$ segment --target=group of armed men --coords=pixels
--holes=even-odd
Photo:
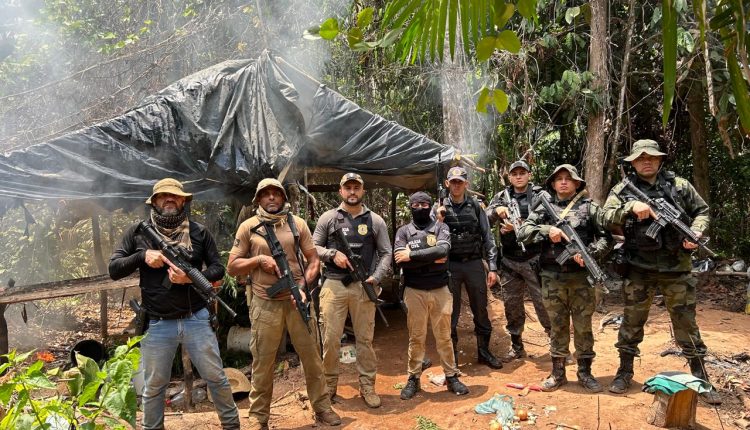
[[[356,363],[361,397],[368,407],[377,408],[382,404],[375,388],[377,358],[373,346],[377,293],[393,259],[402,271],[408,330],[408,378],[399,396],[406,401],[419,392],[429,322],[449,391],[462,396],[470,391],[459,379],[457,344],[462,285],[466,291],[473,316],[478,362],[498,370],[505,362],[526,357],[522,336],[525,322],[524,295],[528,291],[541,324],[549,336],[552,371],[540,387],[550,392],[567,383],[566,370],[572,318],[578,383],[592,393],[604,391],[591,371],[595,354],[591,320],[595,307],[595,290],[589,281],[595,261],[612,251],[613,235],[624,237],[624,316],[616,344],[621,362],[608,391],[625,394],[632,383],[633,369],[654,295],[662,293],[671,319],[675,340],[688,360],[692,375],[707,380],[703,358],[707,352],[696,322],[696,282],[691,276],[691,256],[709,225],[708,206],[689,182],[664,168],[665,155],[654,140],[637,140],[626,160],[635,170],[612,189],[603,207],[586,197],[585,182],[571,164],[558,165],[542,186],[533,184],[528,163],[518,160],[508,167],[510,186],[495,195],[486,209],[468,193],[469,179],[464,167],[451,167],[444,182],[449,194],[435,203],[429,193],[417,192],[408,197],[412,221],[397,230],[392,249],[384,219],[363,205],[365,189],[361,175],[347,172],[340,180],[341,205],[322,214],[312,233],[304,219],[292,214],[286,191],[277,179],[262,179],[255,193],[256,214],[239,225],[226,269],[229,275],[248,278],[247,295],[251,325],[252,370],[249,415],[251,429],[268,429],[276,353],[286,331],[302,363],[315,421],[327,425],[340,425],[341,419],[331,406],[337,393],[339,352],[346,319],[349,314],[356,342]],[[239,415],[222,364],[205,297],[188,287],[192,279],[151,244],[134,224],[110,259],[110,275],[117,280],[139,269],[143,303],[149,314],[149,329],[142,343],[142,363],[145,374],[143,429],[163,429],[165,396],[176,346],[182,342],[207,385],[224,429],[240,429]],[[219,281],[224,273],[215,242],[205,227],[189,219],[191,196],[178,181],[170,178],[157,182],[147,203],[151,207],[150,222],[168,243],[188,249],[191,263],[210,281]],[[500,360],[489,351],[492,328],[488,314],[488,288],[501,290],[511,342],[509,355]],[[653,201],[669,202],[692,232],[690,237],[662,222]],[[319,327],[311,317],[306,292],[319,285]],[[491,226],[498,223],[502,254],[499,258]],[[701,395],[709,404],[722,402],[714,389]],[[282,279],[292,279],[285,289],[276,288]]]

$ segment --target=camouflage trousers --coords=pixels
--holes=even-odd
[[[516,335],[521,335],[524,330],[526,315],[524,302],[527,289],[538,319],[545,331],[549,332],[551,326],[548,314],[544,306],[539,278],[536,270],[538,257],[534,257],[529,260],[521,262],[505,258],[501,260],[502,273],[500,274],[499,285],[493,286],[492,291],[493,295],[501,299],[504,303],[504,309],[506,320],[506,329],[509,334]]]
[[[592,358],[596,355],[593,349],[594,339],[592,328],[592,317],[594,310],[594,290],[587,281],[587,271],[564,273],[542,270],[541,273],[543,302],[550,318],[551,325],[550,340],[550,352],[552,357],[567,357],[570,352],[569,348],[570,340],[570,322],[572,317],[574,334],[574,342],[576,358]]]
[[[644,328],[655,293],[659,291],[663,294],[666,306],[671,319],[675,341],[681,348],[685,358],[701,357],[705,355],[707,350],[706,346],[702,340],[696,321],[696,299],[695,295],[697,282],[690,273],[663,273],[632,269],[623,287],[624,301],[624,318],[618,334],[618,342],[614,345],[620,352],[638,356],[639,350],[638,346],[644,337]]]

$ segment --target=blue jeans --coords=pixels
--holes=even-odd
[[[146,337],[141,342],[142,363],[144,368],[145,386],[143,397],[143,430],[164,429],[164,410],[166,389],[170,381],[172,364],[178,344],[182,344],[201,376],[206,382],[221,422],[223,429],[240,429],[239,413],[233,398],[230,385],[224,373],[217,340],[209,321],[210,315],[208,309],[204,308],[186,318],[171,320],[150,320]]]

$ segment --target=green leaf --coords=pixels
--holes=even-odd
[[[732,89],[739,118],[745,133],[750,133],[750,92],[743,76],[736,53],[734,42],[726,47],[725,52],[727,59],[727,63]]]
[[[363,42],[363,35],[362,30],[358,27],[352,27],[347,34],[347,41],[351,49],[358,43]]]
[[[662,2],[663,10],[662,28],[663,44],[663,66],[664,78],[663,89],[664,93],[663,102],[663,113],[662,120],[664,128],[667,125],[673,102],[676,80],[677,46],[677,13],[674,6],[674,0],[665,0]]]
[[[371,7],[367,7],[358,13],[357,18],[357,24],[356,24],[359,29],[364,29],[372,23],[374,14],[374,9]]]
[[[521,47],[521,43],[516,34],[513,30],[505,30],[499,34],[497,38],[496,47],[499,49],[504,49],[510,52],[515,54],[519,52]]]
[[[11,396],[14,391],[16,383],[5,383],[0,386],[0,404],[4,405],[8,405]]]
[[[492,96],[488,87],[483,87],[481,91],[477,102],[476,109],[478,112],[485,113],[487,112],[487,105],[492,102]]]
[[[581,12],[580,7],[576,6],[577,7],[572,7],[567,9],[565,13],[565,20],[568,24],[572,24],[576,17],[580,15]]]
[[[500,113],[504,112],[508,109],[509,103],[508,97],[506,93],[500,89],[495,89],[492,99],[496,110]]]
[[[538,20],[536,9],[537,5],[537,0],[518,0],[517,7],[519,12],[525,19],[532,20],[536,23]]]
[[[476,52],[477,50],[477,61],[482,62],[487,61],[492,55],[494,51],[497,41],[496,37],[488,36],[481,39],[477,45]]]
[[[96,380],[85,385],[78,399],[78,405],[83,406],[95,399],[100,386],[102,385],[102,381]]]
[[[494,23],[498,28],[503,28],[513,15],[515,11],[515,6],[511,3],[505,3],[504,0],[495,0],[495,4]]]
[[[339,24],[337,18],[329,18],[321,25],[319,33],[322,38],[326,40],[333,40],[339,33]]]

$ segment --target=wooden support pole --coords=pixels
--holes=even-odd
[[[193,380],[194,380],[191,360],[183,343],[180,347],[181,351],[182,360],[184,377],[184,401],[186,411],[192,411],[193,407],[193,401],[192,397],[193,387]]]
[[[105,266],[101,243],[101,236],[99,219],[99,215],[93,215],[91,219],[92,223],[92,235],[95,261],[100,275],[101,274],[107,273],[107,267]],[[105,291],[100,291],[100,332],[102,340],[106,340],[108,336],[108,293]]]
[[[0,355],[4,355],[8,354],[9,350],[9,335],[7,323],[4,314],[7,304],[0,304]],[[7,359],[3,356],[0,360],[0,364],[6,363]]]

